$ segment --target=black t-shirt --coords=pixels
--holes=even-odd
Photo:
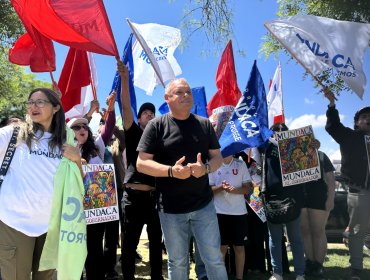
[[[195,115],[191,114],[189,118],[185,120],[178,120],[174,118],[170,114],[166,114],[149,122],[140,141],[137,150],[154,155],[154,160],[162,164],[173,166],[181,157],[186,156],[183,165],[196,162],[198,153],[201,153],[203,164],[208,160],[208,154],[209,150],[220,148],[218,141],[213,128],[208,119]],[[166,177],[160,177],[156,178],[156,187],[160,194],[159,199],[159,209],[163,209],[165,213],[188,213],[200,209],[208,204],[212,199],[213,195],[208,180],[208,176],[206,175],[196,178],[192,176],[184,180]]]
[[[136,164],[138,155],[137,146],[143,133],[143,131],[134,121],[130,128],[125,131],[126,156],[127,162],[127,170],[126,170],[124,183],[141,183],[146,184],[150,186],[155,186],[155,178],[142,173],[138,172],[136,168]]]

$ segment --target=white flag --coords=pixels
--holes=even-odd
[[[67,112],[65,114],[66,118],[69,119],[82,117],[89,111],[91,102],[94,99],[91,84],[89,85],[81,88],[81,95],[80,104],[78,104],[73,107]],[[89,61],[90,70],[91,82],[94,83],[95,88],[97,91],[98,81],[96,69],[95,60],[92,53],[91,52],[87,52],[88,61]]]
[[[181,41],[181,33],[179,29],[168,26],[151,23],[145,24],[137,24],[127,20],[134,33],[137,40],[133,48],[134,76],[134,85],[146,91],[147,95],[151,95],[154,89],[160,82],[164,87],[164,82],[171,80],[182,73],[181,69],[174,56],[174,53]]]
[[[334,68],[337,73],[358,96],[362,98],[366,84],[366,77],[363,71],[363,59],[366,47],[368,47],[370,36],[370,24],[335,20],[327,18],[308,15],[298,15],[292,17],[271,21],[265,24],[266,27],[292,55],[296,59],[314,76],[330,68]]]
[[[268,94],[267,95],[268,115],[269,127],[271,127],[274,123],[279,122],[284,122],[283,107],[282,87],[281,80],[281,69],[280,62],[276,70],[272,81],[271,82]]]

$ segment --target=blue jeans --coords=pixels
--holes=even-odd
[[[213,202],[212,200],[208,205],[201,209],[192,212],[181,214],[172,214],[159,212],[160,219],[166,247],[168,255],[168,276],[170,280],[187,280],[189,271],[189,241],[192,234],[195,239],[199,253],[205,265],[208,279],[213,280],[224,280],[228,279],[220,248],[220,237],[217,218]]]
[[[293,261],[295,273],[297,275],[304,275],[305,265],[303,240],[301,236],[300,221],[300,216],[298,218],[290,222],[285,224],[286,226],[289,240],[293,256]],[[283,274],[282,261],[282,250],[283,224],[275,224],[267,222],[269,233],[269,245],[272,265],[274,273],[281,275]]]

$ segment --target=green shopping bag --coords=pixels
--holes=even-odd
[[[84,187],[79,168],[75,163],[63,157],[54,178],[54,191],[52,205],[52,211],[45,243],[42,253],[40,263],[39,270],[57,269],[58,275],[58,280],[77,280],[81,277],[87,254],[86,239],[86,223],[82,203],[84,191]],[[74,141],[74,133],[71,129],[67,129],[67,144],[73,145]]]

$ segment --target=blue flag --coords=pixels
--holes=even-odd
[[[194,102],[191,112],[191,113],[208,118],[207,109],[207,103],[205,89],[204,87],[195,87],[197,88],[192,88],[192,91]],[[169,109],[166,102],[165,102],[158,109],[161,114],[165,114],[169,112]]]
[[[255,61],[251,72],[247,86],[234,111],[219,140],[222,156],[225,157],[238,153],[246,148],[259,147],[263,146],[268,140],[273,133],[268,127],[268,121],[266,95],[263,81],[258,69]]]
[[[131,106],[134,118],[134,120],[137,124],[137,107],[135,91],[133,82],[134,76],[134,68],[132,50],[132,42],[133,34],[131,33],[126,43],[123,53],[122,58],[121,58],[123,63],[124,63],[127,68],[129,72],[129,90]],[[113,82],[112,86],[112,90],[114,90],[117,92],[117,96],[116,100],[118,103],[121,114],[122,112],[122,107],[120,95],[121,91],[121,78],[118,72],[116,72]]]

